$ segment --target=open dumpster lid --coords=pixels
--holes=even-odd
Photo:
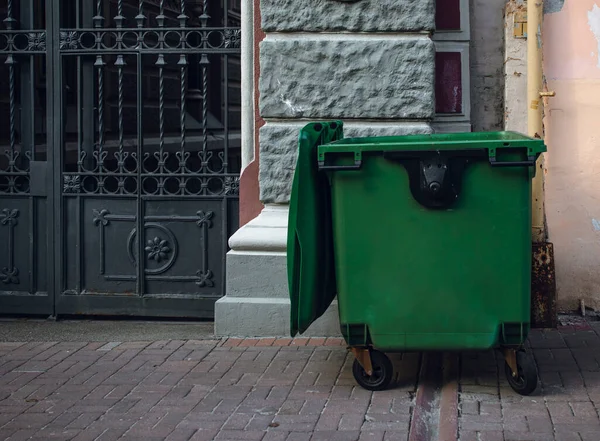
[[[291,306],[291,336],[305,332],[314,321],[323,315],[330,305],[336,294],[330,195],[328,177],[318,171],[317,154],[318,146],[343,138],[343,122],[337,121],[324,123],[310,123],[302,129],[299,136],[298,157],[293,182],[289,213],[287,250],[288,278]]]

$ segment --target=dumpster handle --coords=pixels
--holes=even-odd
[[[490,157],[489,160],[491,167],[512,167],[517,166],[534,167],[536,163],[536,156],[528,156],[527,161],[497,161],[495,157]]]
[[[362,166],[362,161],[360,160],[356,160],[354,165],[338,165],[332,166],[328,165],[324,165],[324,161],[319,161],[318,165],[319,171],[332,171],[355,170],[359,170]]]

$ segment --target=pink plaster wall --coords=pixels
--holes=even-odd
[[[556,91],[556,97],[548,99],[545,116],[546,142],[549,150],[546,156],[548,171],[546,178],[546,206],[550,240],[555,246],[559,308],[564,309],[574,309],[582,298],[588,306],[600,309],[600,76],[599,57],[600,21],[600,1],[588,0],[566,0],[562,11],[544,15],[543,38],[544,72],[548,85],[548,90]],[[592,23],[590,27],[590,11]]]

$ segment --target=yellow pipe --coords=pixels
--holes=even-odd
[[[528,113],[528,136],[543,139],[543,103],[541,96],[543,86],[542,69],[542,42],[541,29],[543,14],[543,0],[528,0],[527,5],[527,80],[528,84],[527,91]],[[546,238],[544,196],[544,173],[545,169],[543,155],[538,159],[536,174],[532,186],[532,234],[534,243],[545,242]]]

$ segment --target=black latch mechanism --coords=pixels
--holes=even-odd
[[[408,172],[410,189],[415,200],[425,207],[435,209],[446,209],[451,207],[457,199],[461,191],[462,177],[465,168],[469,161],[468,157],[455,156],[456,152],[449,153],[441,152],[384,152],[385,158],[402,164]]]

